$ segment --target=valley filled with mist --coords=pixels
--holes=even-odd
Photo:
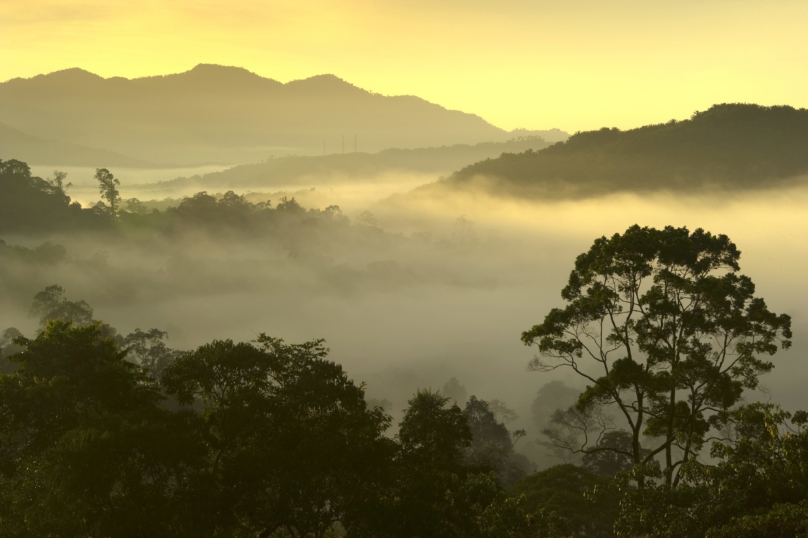
[[[324,338],[329,360],[342,366],[370,406],[391,417],[387,439],[402,439],[418,391],[437,392],[467,410],[481,399],[495,422],[513,434],[507,472],[496,466],[498,487],[528,492],[525,480],[563,464],[583,465],[587,452],[565,453],[549,431],[592,382],[567,367],[535,372],[540,349],[523,335],[570,299],[561,295],[579,258],[599,238],[631,233],[631,226],[724,234],[739,248],[739,274],[748,275],[772,312],[789,314],[794,346],[773,356],[774,369],[746,388],[730,407],[761,402],[793,411],[804,408],[808,286],[801,277],[808,250],[804,237],[808,182],[808,110],[721,104],[687,118],[625,131],[607,128],[570,135],[558,129],[504,131],[471,114],[450,111],[414,97],[385,97],[330,76],[282,84],[239,69],[200,65],[184,74],[138,79],[104,79],[78,69],[0,83],[0,171],[0,331],[3,360],[42,337],[59,307],[76,327],[101,321],[121,349],[135,349],[137,330],[159,329],[169,362],[213,341],[265,342],[263,335],[296,344]],[[540,536],[607,536],[564,514],[570,532]],[[350,520],[335,516],[323,528],[353,531]],[[666,435],[655,429],[637,437],[651,447]],[[719,460],[705,449],[684,453],[707,463]],[[604,406],[620,429],[627,427],[616,406]],[[245,525],[257,537],[266,527]],[[9,376],[25,362],[3,369]],[[182,399],[167,383],[166,394]],[[426,536],[409,529],[399,535]],[[151,368],[141,355],[134,363]],[[710,271],[726,270],[725,260]]]

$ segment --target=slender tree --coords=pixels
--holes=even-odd
[[[99,190],[102,197],[108,204],[110,213],[114,216],[117,215],[121,201],[121,197],[117,187],[120,185],[120,181],[116,178],[105,168],[96,169],[95,178],[99,183]]]

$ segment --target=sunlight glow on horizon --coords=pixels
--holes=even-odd
[[[184,72],[199,63],[234,65],[283,82],[330,72],[364,89],[388,95],[412,94],[449,108],[477,114],[499,127],[541,129],[557,127],[571,132],[609,126],[625,128],[689,117],[691,113],[721,102],[748,102],[808,106],[805,90],[808,82],[808,4],[794,1],[685,1],[672,5],[652,5],[634,0],[620,0],[610,3],[576,0],[559,5],[555,2],[515,0],[496,3],[480,0],[402,1],[349,0],[341,4],[320,0],[292,3],[278,0],[194,1],[134,0],[125,4],[108,0],[34,0],[0,3],[0,80],[31,76],[77,66],[100,75],[134,77]]]

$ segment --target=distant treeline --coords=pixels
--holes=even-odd
[[[117,180],[106,169],[100,169],[110,180],[109,186],[100,185],[103,199],[92,207],[84,208],[67,194],[70,184],[64,184],[65,175],[57,173],[54,178],[44,179],[32,175],[27,164],[16,160],[0,161],[0,234],[30,234],[76,231],[124,231],[145,230],[169,234],[192,228],[224,233],[232,229],[270,232],[285,224],[307,220],[309,228],[318,222],[346,222],[337,206],[331,206],[323,210],[306,210],[294,200],[281,199],[273,206],[268,202],[254,204],[231,191],[218,198],[203,192],[184,198],[178,206],[164,211],[150,210],[137,199],[122,200],[117,190]]]
[[[782,106],[767,107],[749,104],[720,104],[702,112],[695,112],[690,120],[676,121],[624,131],[615,128],[576,133],[567,140],[539,151],[506,154],[465,167],[444,181],[444,185],[459,189],[476,181],[499,194],[551,197],[583,197],[622,191],[642,192],[663,190],[685,192],[701,189],[756,189],[785,185],[790,178],[808,172],[808,110]]]

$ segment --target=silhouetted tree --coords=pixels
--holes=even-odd
[[[146,205],[142,202],[136,198],[131,198],[126,200],[125,201],[125,208],[127,212],[132,213],[139,215],[146,215],[149,211]]]
[[[537,345],[541,354],[529,364],[532,370],[547,371],[566,366],[590,383],[577,402],[579,412],[589,412],[603,406],[612,406],[627,424],[632,437],[630,456],[635,464],[649,464],[658,453],[662,456],[666,488],[678,484],[677,468],[699,455],[711,428],[720,422],[723,410],[728,410],[739,401],[744,390],[757,387],[759,376],[773,369],[773,363],[759,355],[773,355],[781,344],[785,350],[790,346],[790,316],[771,313],[763,300],[754,296],[755,288],[750,278],[739,274],[739,250],[725,235],[714,236],[700,229],[691,234],[686,228],[644,229],[635,225],[622,234],[596,240],[591,249],[578,257],[562,296],[568,306],[551,310],[543,322],[522,334],[525,345]],[[657,439],[647,454],[640,442],[642,434]],[[601,449],[568,447],[586,453]]]
[[[509,431],[504,423],[498,421],[486,402],[471,396],[463,411],[473,438],[468,453],[469,461],[471,465],[478,468],[495,470],[499,479],[503,485],[511,486],[528,473],[531,467],[527,459],[522,455],[514,453],[514,444],[527,433],[523,430]]]
[[[181,351],[169,348],[164,342],[168,337],[168,332],[157,329],[151,329],[145,332],[138,328],[123,339],[123,344],[127,351],[127,359],[135,361],[144,368],[156,379],[160,379],[164,370],[178,357],[183,353]]]
[[[237,343],[230,341],[215,341],[177,359],[165,369],[162,379],[165,391],[187,405],[199,400],[202,406],[203,433],[207,446],[209,466],[203,471],[204,481],[213,484],[216,494],[214,504],[206,508],[216,517],[215,525],[223,534],[239,530],[267,537],[280,528],[300,536],[321,536],[338,522],[348,529],[362,523],[358,513],[370,509],[378,500],[374,495],[374,484],[380,483],[394,452],[393,442],[382,435],[391,420],[379,409],[367,409],[362,388],[351,383],[340,366],[326,360],[327,352],[320,341],[288,346],[281,340],[261,335],[254,343]]]
[[[449,398],[454,401],[455,404],[464,406],[468,398],[468,394],[465,386],[461,385],[456,377],[453,377],[446,382],[440,392],[444,396]]]
[[[71,186],[72,188],[72,183],[65,184],[64,181],[68,174],[62,171],[53,171],[53,177],[46,180],[56,194],[59,194],[67,198],[66,192]]]
[[[463,468],[465,448],[471,443],[473,437],[463,413],[456,404],[449,405],[450,399],[437,392],[419,390],[410,401],[397,436],[401,444],[403,457],[432,470],[441,470],[456,472]]]
[[[120,186],[120,181],[116,178],[105,168],[96,169],[95,177],[99,184],[99,190],[102,197],[107,203],[111,215],[115,217],[118,213],[121,197],[117,187]]]
[[[51,285],[35,295],[30,312],[30,316],[39,318],[40,326],[43,330],[49,321],[59,319],[66,321],[70,321],[79,326],[85,326],[93,323],[93,309],[84,301],[69,301],[64,296],[64,289],[57,285]]]

